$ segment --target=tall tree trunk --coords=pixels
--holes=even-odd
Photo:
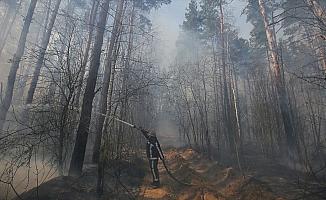
[[[234,143],[237,161],[238,166],[240,171],[241,171],[242,175],[244,175],[242,168],[241,160],[242,144],[243,135],[241,125],[240,113],[240,109],[238,99],[239,101],[238,95],[238,91],[237,80],[234,68],[233,66],[233,72],[231,76],[231,85],[233,104],[234,112],[236,124],[236,130],[237,134],[234,138]]]
[[[92,7],[89,20],[89,32],[86,46],[85,51],[82,62],[81,69],[78,82],[76,95],[76,99],[75,106],[78,107],[79,107],[80,103],[80,99],[82,88],[83,83],[86,70],[87,63],[89,59],[89,55],[90,49],[92,42],[94,30],[95,20],[96,20],[97,12],[99,6],[99,2],[98,1],[94,1]]]
[[[314,13],[319,19],[320,21],[326,25],[325,22],[326,24],[326,11],[317,0],[306,0],[307,3],[311,8]]]
[[[274,77],[274,82],[276,87],[276,91],[278,95],[278,97],[282,119],[286,136],[286,143],[288,146],[289,153],[293,154],[295,149],[296,139],[294,134],[294,130],[289,104],[288,95],[286,90],[285,83],[282,78],[281,66],[280,63],[277,52],[277,45],[273,31],[269,25],[267,14],[265,9],[264,0],[259,0],[259,5],[260,13],[262,17],[264,22],[266,35],[268,43],[269,55],[269,60],[272,68],[272,72]]]
[[[1,21],[3,22],[1,22],[0,39],[0,43],[1,43],[5,42],[5,38],[4,37],[6,34],[6,32],[8,28],[9,22],[10,24],[10,20],[12,17],[12,13],[13,11],[10,6],[7,6],[7,8],[5,12],[5,14]]]
[[[78,127],[77,131],[77,135],[75,145],[73,152],[69,170],[69,175],[80,175],[82,172],[82,170],[88,135],[92,109],[92,104],[94,99],[95,93],[95,89],[100,61],[101,54],[105,29],[110,2],[109,0],[105,0],[101,8],[99,17],[99,21],[97,25],[97,31],[95,39],[94,47],[91,54],[91,60],[89,73],[86,86],[85,91],[83,98],[82,108]]]
[[[102,128],[104,123],[105,117],[107,110],[108,91],[109,87],[112,68],[112,65],[117,58],[117,54],[116,52],[120,29],[122,21],[123,9],[124,4],[124,0],[120,0],[118,6],[117,4],[116,16],[115,14],[114,24],[110,40],[109,48],[105,63],[105,69],[103,77],[102,88],[99,102],[98,113],[98,117],[96,127],[96,136],[93,151],[92,162],[97,163],[98,162],[100,150],[102,134]]]
[[[34,62],[34,56],[29,56],[28,61],[25,68],[22,73],[23,75],[21,78],[21,84],[16,93],[16,98],[14,99],[18,99],[20,105],[25,104],[24,101],[25,100],[24,97],[25,88],[26,88],[29,76],[29,71],[30,66],[32,66]],[[48,0],[47,4],[45,5],[46,11],[47,12],[41,15],[42,19],[42,21],[39,25],[36,33],[33,34],[35,34],[35,38],[33,48],[32,46],[31,52],[35,52],[36,49],[39,45],[40,41],[40,34],[43,32],[42,29],[46,29],[47,27],[48,22],[50,13],[51,11],[51,6],[52,0]],[[26,121],[27,117],[26,116],[27,112],[23,111],[20,115],[21,121]],[[22,129],[21,124],[19,127]]]
[[[217,53],[216,53],[214,40],[212,41],[213,57],[214,64],[213,67],[213,84],[214,102],[214,121],[215,126],[213,127],[214,131],[215,142],[217,146],[217,154],[211,156],[216,156],[217,160],[219,160],[219,153],[220,141],[219,137],[220,131],[220,127],[221,123],[219,117],[220,110],[219,101],[218,80],[218,76],[219,76],[217,71],[218,69]]]
[[[57,0],[52,14],[50,19],[49,24],[43,36],[41,46],[39,50],[39,55],[36,63],[35,70],[33,74],[33,76],[28,92],[26,100],[26,104],[31,104],[33,100],[33,98],[36,88],[40,73],[44,60],[46,51],[49,43],[52,31],[58,12],[61,2],[61,0]]]
[[[17,71],[19,67],[20,61],[24,53],[25,49],[26,41],[29,30],[34,12],[37,2],[37,0],[32,0],[30,3],[26,18],[25,19],[23,27],[16,52],[14,55],[7,82],[6,90],[4,98],[0,105],[0,131],[4,130],[3,129],[6,118],[7,113],[11,104],[13,95],[14,85],[16,78]]]
[[[221,56],[222,66],[223,86],[223,97],[224,103],[223,107],[224,121],[224,130],[229,142],[231,152],[235,151],[234,150],[234,146],[232,128],[230,112],[231,112],[230,105],[230,101],[228,87],[227,75],[227,71],[226,56],[227,58],[226,51],[225,42],[224,13],[222,2],[222,0],[220,0],[219,6],[220,12],[220,36],[222,52],[222,58]]]
[[[317,21],[318,21],[319,26],[320,26],[318,31],[316,32],[319,32],[319,37],[318,35],[317,40],[320,46],[318,48],[319,55],[317,55],[321,58],[319,59],[323,72],[324,70],[324,74],[326,77],[326,46],[325,48],[326,42],[325,43],[326,33],[326,9],[322,7],[318,1],[316,0],[306,0],[306,2],[309,6],[316,17],[318,17]]]
[[[0,57],[1,57],[3,49],[4,49],[5,45],[9,35],[10,35],[13,25],[16,20],[17,15],[21,6],[22,1],[20,1],[18,5],[16,7],[14,13],[15,14],[11,17],[12,19],[6,17],[4,20],[5,24],[6,23],[2,28],[3,29],[0,35]],[[12,9],[8,9],[9,15],[11,15]],[[10,24],[8,26],[8,24],[10,20]]]

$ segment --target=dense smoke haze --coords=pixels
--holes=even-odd
[[[326,199],[326,1],[322,0],[0,0],[0,200],[33,200],[78,199],[97,200],[102,199],[123,200],[128,199],[225,200],[234,199],[249,200]]]

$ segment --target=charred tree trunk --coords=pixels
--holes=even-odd
[[[103,38],[105,30],[110,2],[109,0],[105,0],[101,6],[101,10],[99,16],[99,20],[97,26],[97,30],[95,40],[94,47],[91,54],[91,60],[89,74],[87,81],[85,92],[83,98],[82,108],[78,127],[77,131],[77,135],[75,145],[73,152],[69,170],[69,175],[80,175],[82,172],[82,170],[84,159],[89,130],[92,108],[92,104],[94,99],[95,93],[95,89],[101,54],[103,42]]]
[[[13,58],[13,62],[12,63],[7,81],[7,84],[4,98],[0,105],[0,131],[2,131],[6,118],[7,113],[11,104],[13,95],[14,85],[16,78],[17,71],[19,67],[20,62],[25,50],[26,41],[29,30],[34,12],[37,2],[37,0],[32,0],[30,3],[26,18],[23,27],[16,52]]]

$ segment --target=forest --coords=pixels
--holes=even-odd
[[[105,200],[152,200],[290,200],[294,199],[313,200],[326,199],[326,0],[0,0],[0,200]],[[182,19],[175,30],[178,34],[172,48],[160,36],[155,14],[168,7],[168,15],[181,15]],[[174,49],[169,57],[161,51],[164,45]],[[247,24],[238,23],[239,17],[245,18]],[[251,29],[245,38],[243,27]],[[187,7],[183,8],[176,6],[183,4]]]

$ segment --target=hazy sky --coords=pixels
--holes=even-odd
[[[158,34],[159,41],[159,45],[160,55],[164,57],[161,64],[166,67],[174,57],[175,47],[175,43],[178,37],[180,30],[180,26],[184,20],[186,8],[188,7],[190,0],[172,0],[172,4],[162,6],[160,9],[152,11],[151,15],[154,28]],[[234,16],[232,20],[233,20],[236,27],[239,31],[239,35],[244,38],[248,38],[252,25],[246,22],[246,16],[241,16],[241,13],[244,8],[247,2],[243,0],[234,0],[229,6],[228,4],[227,13],[230,15]]]

